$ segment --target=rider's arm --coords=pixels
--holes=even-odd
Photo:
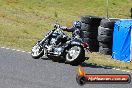
[[[73,26],[72,28],[68,28],[67,31],[70,32],[74,32],[75,30],[75,28]]]
[[[73,26],[72,28],[62,27],[61,29],[64,31],[70,32],[74,32],[75,30],[75,28]]]

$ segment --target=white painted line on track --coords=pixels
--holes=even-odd
[[[115,70],[119,70],[121,69],[117,69]]]
[[[6,47],[2,47],[0,48],[4,48]]]
[[[31,54],[31,52],[27,52],[30,54]]]
[[[12,49],[14,51],[17,49]]]
[[[132,73],[131,71],[126,71],[124,72]]]
[[[4,48],[8,50],[11,48]]]
[[[118,71],[128,72],[126,73],[132,73],[131,71],[118,69],[114,68],[111,68]]]
[[[29,53],[29,52],[23,51],[21,50],[8,48],[4,47],[0,47],[0,48],[8,50],[17,51],[18,52]],[[30,52],[30,53],[31,53],[32,52]]]
[[[25,53],[27,51],[21,51]]]
[[[19,52],[20,50],[15,50]],[[21,52],[22,52],[23,51],[21,51]]]

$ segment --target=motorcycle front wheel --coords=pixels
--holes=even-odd
[[[83,61],[84,63],[85,57],[85,53],[84,49],[80,46],[73,46],[69,48],[67,53],[66,54],[66,63],[68,63],[72,65],[78,65],[82,63]]]
[[[38,43],[34,46],[33,47],[31,52],[31,56],[35,59],[38,59],[43,56],[44,52],[42,45],[41,47]]]

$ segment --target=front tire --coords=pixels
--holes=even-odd
[[[43,47],[38,44],[34,45],[36,46],[33,46],[31,53],[31,55],[34,59],[38,59],[43,56],[44,53],[43,48]]]
[[[73,46],[69,48],[67,53],[66,54],[65,58],[66,56],[66,63],[68,63],[72,65],[78,65],[85,61],[85,53],[84,49],[80,46]]]

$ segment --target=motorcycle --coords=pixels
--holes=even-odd
[[[46,56],[54,61],[58,61],[61,60],[69,64],[74,65],[78,65],[85,61],[85,50],[89,50],[88,44],[82,41],[81,38],[78,37],[70,38],[64,33],[60,25],[59,24],[55,24],[54,27],[54,29],[48,32],[43,39],[37,42],[33,47],[31,51],[31,56],[35,59],[37,59],[43,56],[43,55]]]

